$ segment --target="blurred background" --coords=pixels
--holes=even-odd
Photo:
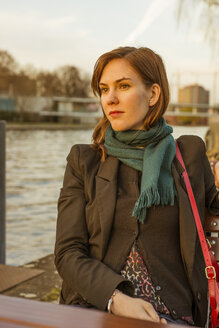
[[[0,120],[6,120],[6,195],[7,199],[6,224],[6,264],[20,265],[36,259],[53,252],[55,236],[56,214],[56,205],[62,183],[65,165],[65,159],[72,145],[76,143],[90,143],[93,128],[101,116],[102,111],[98,99],[93,96],[90,86],[90,80],[95,62],[102,53],[124,45],[149,47],[162,56],[166,66],[171,92],[171,101],[166,114],[166,120],[174,126],[174,137],[184,134],[197,134],[206,141],[207,149],[214,157],[218,157],[218,130],[219,100],[219,17],[219,0],[113,0],[109,1],[89,0],[36,1],[32,0],[0,1]]]

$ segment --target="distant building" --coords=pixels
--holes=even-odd
[[[0,112],[3,111],[12,112],[16,111],[16,103],[14,99],[10,97],[6,96],[0,95]]]
[[[201,86],[197,84],[186,86],[185,87],[178,90],[178,101],[179,111],[182,112],[189,112],[194,114],[195,116],[198,112],[203,113],[205,113],[209,111],[209,91],[205,89]],[[194,116],[194,117],[189,116],[185,116],[177,119],[178,123],[183,124],[206,124],[207,122],[207,118]]]
[[[89,98],[69,97],[53,97],[53,110],[54,110],[61,113],[69,113],[76,112],[81,113],[79,112],[86,113],[92,113],[99,112],[100,110],[100,104],[99,99],[95,98]]]
[[[17,111],[19,112],[34,113],[38,113],[43,110],[51,110],[53,103],[52,97],[46,97],[32,96],[26,97],[28,96],[18,96],[17,98],[16,96]]]
[[[49,109],[40,111],[40,115],[51,117],[56,117],[58,122],[67,123],[95,123],[99,120],[102,115],[102,111],[99,99],[97,98],[89,98],[67,97],[52,97],[53,104]]]
[[[201,86],[197,84],[193,84],[195,85],[185,86],[185,87],[178,90],[178,103],[185,104],[203,104],[208,105],[209,103],[209,91],[205,89]]]

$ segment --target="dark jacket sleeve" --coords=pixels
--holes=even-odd
[[[80,146],[76,145],[72,149],[67,159],[68,163],[66,169],[64,177],[63,187],[61,191],[58,203],[58,213],[57,228],[55,250],[55,264],[60,275],[72,291],[77,292],[87,302],[99,309],[105,310],[109,299],[118,285],[122,283],[126,283],[122,276],[118,274],[99,260],[89,256],[89,237],[86,224],[85,210],[86,202],[84,188],[84,182],[82,173],[83,169],[80,166]]]

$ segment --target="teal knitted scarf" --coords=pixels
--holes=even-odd
[[[142,171],[142,177],[140,195],[135,204],[132,215],[136,217],[142,224],[145,221],[147,208],[153,205],[174,205],[174,196],[176,195],[176,191],[173,178],[171,172],[171,165],[176,153],[176,149],[174,139],[171,134],[173,130],[171,126],[167,125],[164,117],[156,126],[147,131],[145,130],[128,130],[119,132],[112,129],[111,125],[107,128],[104,145],[108,154],[118,158],[122,162],[131,167],[139,171]]]

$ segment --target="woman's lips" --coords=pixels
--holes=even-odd
[[[122,114],[124,113],[121,111],[112,111],[108,114],[112,117],[116,117],[121,115]]]

